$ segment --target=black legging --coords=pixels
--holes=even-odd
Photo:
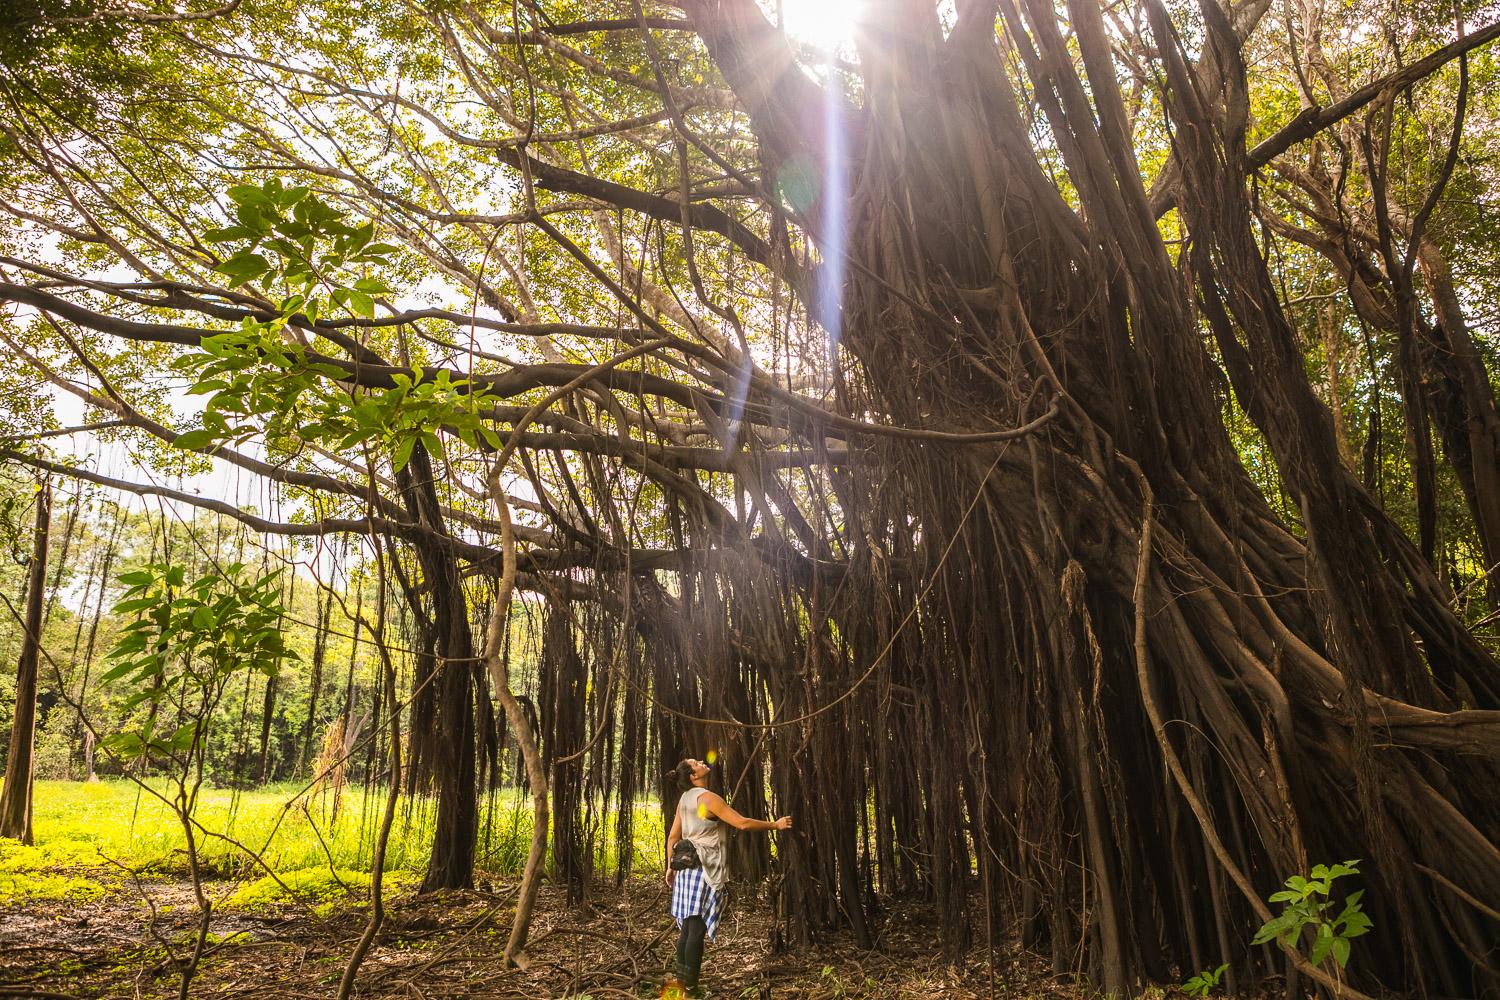
[[[706,931],[706,924],[702,916],[694,915],[683,920],[678,942],[676,968],[677,976],[684,986],[691,988],[696,987],[699,978],[703,956]]]

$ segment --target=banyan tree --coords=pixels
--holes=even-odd
[[[934,901],[953,955],[1015,935],[1114,995],[1227,960],[1232,982],[1334,980],[1292,949],[1248,945],[1281,881],[1320,862],[1357,857],[1374,926],[1343,990],[1500,995],[1500,670],[1484,616],[1500,534],[1500,415],[1474,280],[1438,226],[1453,183],[1482,203],[1494,196],[1464,145],[1469,114],[1486,99],[1469,77],[1499,29],[1488,6],[1055,0],[870,1],[844,47],[800,43],[754,0],[327,3],[245,0],[214,9],[38,4],[7,30],[0,137],[7,166],[1,333],[23,369],[90,408],[87,432],[161,463],[220,463],[273,483],[294,515],[279,520],[13,438],[5,460],[220,510],[268,533],[381,536],[418,629],[408,775],[440,802],[428,889],[469,883],[483,787],[523,773],[552,823],[553,873],[577,900],[596,882],[595,845],[632,840],[629,801],[690,750],[721,748],[727,791],[747,814],[794,813],[800,831],[771,858],[763,841],[740,843],[739,873],[770,881],[784,947],[839,929],[873,945],[885,898],[916,893]],[[537,641],[524,669],[504,620],[525,609]],[[1288,289],[1298,270],[1330,276],[1310,298]],[[211,399],[203,417],[179,403],[185,386]]]

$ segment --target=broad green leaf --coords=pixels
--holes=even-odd
[[[393,457],[393,469],[398,472],[405,468],[409,461],[417,439],[413,436],[407,435],[398,440]]]
[[[117,664],[101,674],[98,679],[98,683],[108,683],[119,679],[135,671],[135,664],[129,661],[125,661]]]
[[[174,447],[187,450],[195,450],[208,447],[216,443],[216,437],[211,431],[204,429],[196,429],[182,434],[175,438],[172,443]]]
[[[1313,965],[1321,965],[1328,955],[1335,939],[1329,934],[1324,934],[1321,929],[1313,944],[1311,951],[1310,959]]]
[[[222,228],[208,230],[204,235],[204,239],[209,242],[228,242],[253,238],[258,234],[247,226],[230,226]]]
[[[214,270],[232,278],[235,284],[243,284],[267,272],[270,268],[269,263],[260,255],[246,250],[216,266]]]

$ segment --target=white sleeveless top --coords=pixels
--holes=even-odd
[[[709,812],[705,806],[700,810],[700,799],[709,791],[704,788],[695,787],[682,794],[677,807],[683,838],[692,841],[701,860],[705,876],[715,891],[722,891],[728,882],[727,855],[725,847],[727,825]]]

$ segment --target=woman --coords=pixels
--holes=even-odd
[[[793,821],[789,815],[772,822],[746,818],[707,788],[711,767],[698,759],[682,759],[673,772],[681,794],[666,845],[669,865],[676,844],[685,838],[696,848],[702,867],[679,872],[666,868],[667,883],[673,889],[671,911],[680,929],[676,966],[677,984],[690,990],[697,986],[702,961],[705,936],[712,941],[721,914],[728,877],[726,851],[726,825],[745,831],[790,830]],[[664,995],[671,994],[671,981]]]

